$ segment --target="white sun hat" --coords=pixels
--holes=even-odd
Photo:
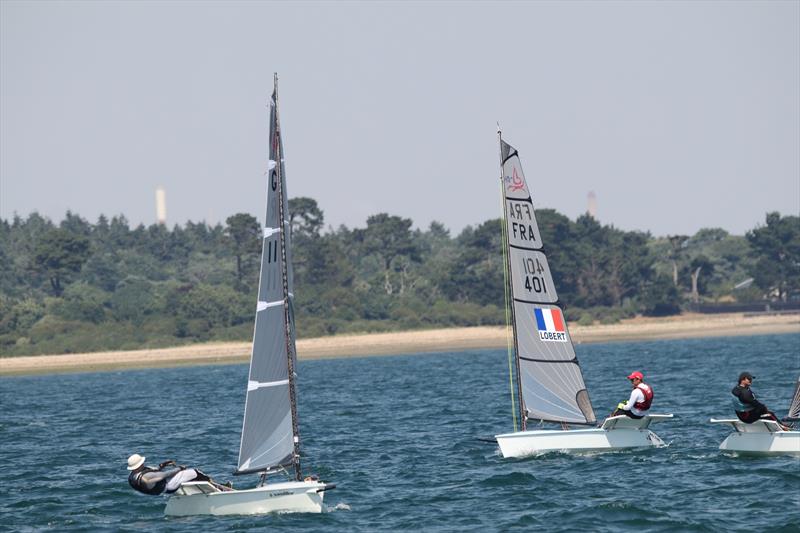
[[[133,454],[127,460],[128,464],[127,469],[130,470],[135,470],[139,468],[145,461],[145,457],[138,454]]]

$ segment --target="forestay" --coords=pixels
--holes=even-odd
[[[277,77],[276,86],[271,99],[268,179],[267,184],[267,202],[261,262],[256,318],[237,473],[261,471],[295,463],[296,424],[292,398],[294,383],[290,383],[290,369],[295,367],[294,333],[292,308],[293,286],[288,225],[287,221],[280,222],[281,214],[288,214],[282,143],[277,105]]]
[[[508,259],[510,268],[513,319],[519,384],[521,391],[521,408],[524,418],[557,422],[592,423],[596,420],[575,353],[542,242],[533,207],[531,195],[525,179],[516,149],[501,140],[501,158],[507,232]]]

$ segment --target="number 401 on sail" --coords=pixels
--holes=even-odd
[[[545,255],[541,252],[533,250],[511,249],[512,264],[522,265],[519,270],[514,269],[521,274],[518,279],[512,279],[515,286],[514,298],[540,303],[552,303],[558,300],[552,278]]]

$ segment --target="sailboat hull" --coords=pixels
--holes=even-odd
[[[622,416],[609,417],[599,428],[567,430],[534,430],[498,435],[496,437],[503,458],[516,458],[552,452],[577,453],[586,452],[603,452],[642,448],[662,447],[666,445],[660,437],[648,429],[651,423],[658,420],[672,418],[672,415],[649,415],[637,420]]]
[[[191,482],[183,484],[174,495],[169,498],[164,513],[169,516],[217,515],[247,515],[285,512],[322,513],[325,484],[314,481],[269,484],[251,489],[244,490],[220,491],[205,482]]]
[[[759,420],[751,424],[744,423],[737,419],[727,419],[723,420],[711,419],[710,422],[730,425],[736,431],[731,434],[720,444],[719,449],[726,452],[749,455],[789,455],[800,456],[800,431],[784,431],[776,422],[769,420]]]

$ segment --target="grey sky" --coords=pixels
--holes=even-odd
[[[289,196],[311,196],[319,202],[329,225],[363,226],[368,215],[385,212],[412,218],[419,228],[439,219],[454,233],[500,214],[496,120],[502,124],[505,140],[518,147],[537,207],[551,207],[573,218],[586,210],[588,191],[596,191],[599,220],[627,230],[648,230],[658,236],[720,226],[738,235],[764,221],[765,212],[800,213],[800,2],[509,2],[348,2],[3,2],[0,7],[0,218],[37,211],[59,221],[68,208],[93,221],[100,214],[124,214],[134,223],[155,221],[154,190],[160,184],[166,188],[169,224],[202,219],[216,223],[239,211],[263,217],[267,127],[266,103],[275,70],[279,74]]]

